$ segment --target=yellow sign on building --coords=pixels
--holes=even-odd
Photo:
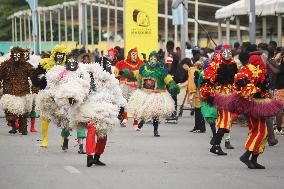
[[[131,49],[136,47],[138,49],[139,55],[141,57],[140,53],[146,53],[147,57],[152,50],[157,50],[158,46],[158,0],[125,0],[125,21],[124,19],[125,27],[124,39],[125,41],[125,54],[127,57],[127,52]]]

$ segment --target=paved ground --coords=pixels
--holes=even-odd
[[[238,159],[243,152],[243,145],[247,132],[247,128],[235,126],[232,132],[232,143],[237,149],[228,151],[229,155],[225,157],[217,157],[209,152],[210,131],[205,134],[195,134],[188,132],[193,126],[193,119],[189,116],[184,116],[177,125],[161,124],[160,130],[161,138],[152,137],[152,128],[149,124],[145,126],[141,135],[137,135],[131,126],[124,128],[116,128],[109,137],[106,151],[102,159],[108,166],[86,168],[86,156],[78,154],[75,140],[75,132],[71,138],[69,152],[61,152],[59,130],[53,126],[50,127],[49,144],[48,149],[41,149],[39,145],[40,133],[31,133],[27,136],[22,136],[17,134],[12,136],[8,134],[9,128],[5,126],[5,119],[0,119],[0,165],[0,189],[82,189],[145,189],[196,189],[227,189],[243,189],[247,188],[254,189],[281,189],[284,184],[284,137],[279,137],[279,144],[275,147],[267,147],[266,151],[260,158],[260,162],[267,166],[267,170],[248,170]],[[39,128],[39,120],[37,120],[37,128]]]

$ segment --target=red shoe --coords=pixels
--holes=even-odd
[[[37,129],[33,128],[30,128],[30,132],[38,132]]]

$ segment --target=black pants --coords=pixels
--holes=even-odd
[[[229,133],[229,130],[227,130],[223,128],[219,128],[215,136],[214,143],[216,145],[220,145],[223,137],[225,133]]]
[[[153,118],[153,123],[154,131],[158,131],[159,119],[157,118]],[[139,130],[140,129],[144,126],[145,122],[144,120],[141,120],[138,125]]]
[[[205,122],[204,118],[201,112],[201,108],[195,108],[195,123],[194,130],[201,130],[199,131],[204,132],[206,131]]]
[[[172,99],[174,100],[175,106],[175,110],[174,115],[177,115],[177,95],[171,95]]]
[[[22,133],[27,133],[27,114],[23,114],[25,115],[20,115],[19,118],[19,132]]]

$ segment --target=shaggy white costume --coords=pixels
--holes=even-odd
[[[106,165],[99,160],[100,156],[104,151],[107,139],[107,134],[111,131],[112,127],[119,124],[118,115],[119,107],[126,105],[126,100],[124,99],[118,82],[114,76],[103,70],[103,67],[97,64],[79,64],[79,68],[75,71],[68,71],[62,72],[55,78],[61,78],[61,80],[65,82],[60,82],[54,96],[54,102],[68,111],[68,119],[70,122],[70,126],[76,129],[81,129],[85,127],[87,131],[86,145],[87,163],[88,168],[93,164],[100,165]],[[58,81],[55,79],[54,84]]]
[[[67,110],[59,104],[55,103],[55,96],[60,87],[62,83],[66,82],[66,78],[60,77],[60,73],[62,73],[65,71],[65,67],[61,66],[54,66],[54,68],[48,71],[46,75],[47,85],[46,89],[39,92],[36,99],[36,109],[39,113],[42,116],[46,118],[58,126],[59,128],[64,129],[70,129],[69,125],[68,114]]]
[[[101,66],[97,64],[79,64],[78,70],[74,72],[67,73],[62,83],[56,92],[55,97],[56,103],[68,109],[70,124],[73,128],[81,128],[87,124],[81,124],[89,122],[87,121],[92,121],[96,123],[97,133],[98,137],[104,137],[111,131],[112,127],[119,123],[117,116],[119,111],[119,107],[125,105],[127,101],[122,97],[122,92],[119,86],[119,82],[115,78],[115,76],[105,72]],[[70,106],[69,99],[74,99],[75,104]],[[94,91],[92,91],[92,79],[93,81]],[[92,74],[93,79],[90,78]]]

